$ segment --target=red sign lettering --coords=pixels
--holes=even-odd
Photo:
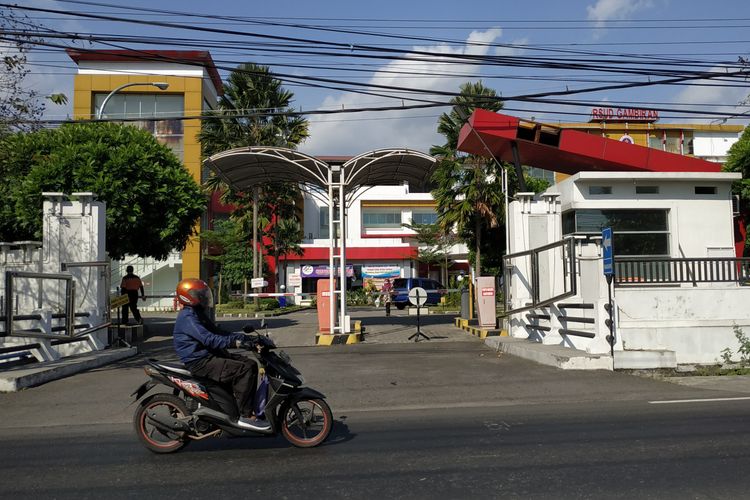
[[[634,108],[613,108],[608,107],[604,108],[592,108],[590,122],[607,121],[630,121],[653,122],[658,120],[659,116],[657,111],[653,110]]]

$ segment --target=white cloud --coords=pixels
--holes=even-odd
[[[311,138],[299,148],[308,154],[319,155],[355,155],[369,150],[387,147],[406,147],[426,152],[430,146],[440,142],[440,137],[436,132],[438,115],[448,108],[425,109],[333,115],[329,117],[311,116]],[[462,83],[476,79],[480,69],[479,65],[448,63],[442,54],[486,55],[491,49],[489,45],[502,35],[502,29],[491,29],[483,32],[474,31],[468,36],[467,45],[456,48],[444,44],[422,47],[414,47],[414,51],[427,52],[435,56],[407,56],[403,59],[389,63],[376,72],[368,82],[373,84],[441,91],[457,91]],[[401,101],[368,95],[347,93],[339,96],[328,96],[319,107],[323,109],[345,108],[350,109],[371,106],[391,106]],[[422,95],[418,98],[448,101],[450,97]],[[399,75],[392,72],[420,73],[416,75]],[[446,74],[459,76],[440,76]],[[469,45],[477,42],[481,45]]]
[[[596,27],[604,27],[604,21],[613,20],[622,20],[631,18],[636,12],[653,7],[653,0],[598,0],[596,4],[587,6],[588,18],[590,20],[596,21]]]
[[[674,100],[677,108],[688,110],[710,111],[743,115],[729,120],[730,122],[747,124],[750,113],[750,106],[738,104],[749,96],[747,88],[708,86],[698,84],[719,84],[723,82],[707,80],[699,80],[693,85],[687,87],[677,94]],[[700,119],[692,118],[681,121],[708,122],[716,122],[718,119]],[[724,68],[714,67],[712,71],[723,71]]]

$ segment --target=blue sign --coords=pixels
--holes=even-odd
[[[613,243],[612,229],[609,227],[602,230],[603,263],[603,271],[605,276],[614,275]]]

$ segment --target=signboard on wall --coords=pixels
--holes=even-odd
[[[401,269],[399,265],[368,265],[366,266],[362,265],[362,278],[376,278],[380,279],[391,278],[399,278]]]
[[[330,276],[329,267],[328,265],[303,265],[301,269],[301,278],[326,278]],[[354,276],[354,272],[353,265],[346,265],[346,276],[350,278]],[[338,275],[338,268],[336,271],[336,275]]]
[[[291,287],[296,287],[301,286],[302,283],[300,274],[290,274],[288,277],[288,285]]]

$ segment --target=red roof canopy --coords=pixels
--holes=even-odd
[[[573,130],[527,121],[512,116],[476,109],[461,130],[458,143],[458,150],[477,155],[493,157],[508,162],[513,162],[512,144],[517,143],[521,164],[568,174],[572,174],[582,171],[641,171],[664,172],[718,172],[721,168],[720,164],[688,156],[663,151]]]

